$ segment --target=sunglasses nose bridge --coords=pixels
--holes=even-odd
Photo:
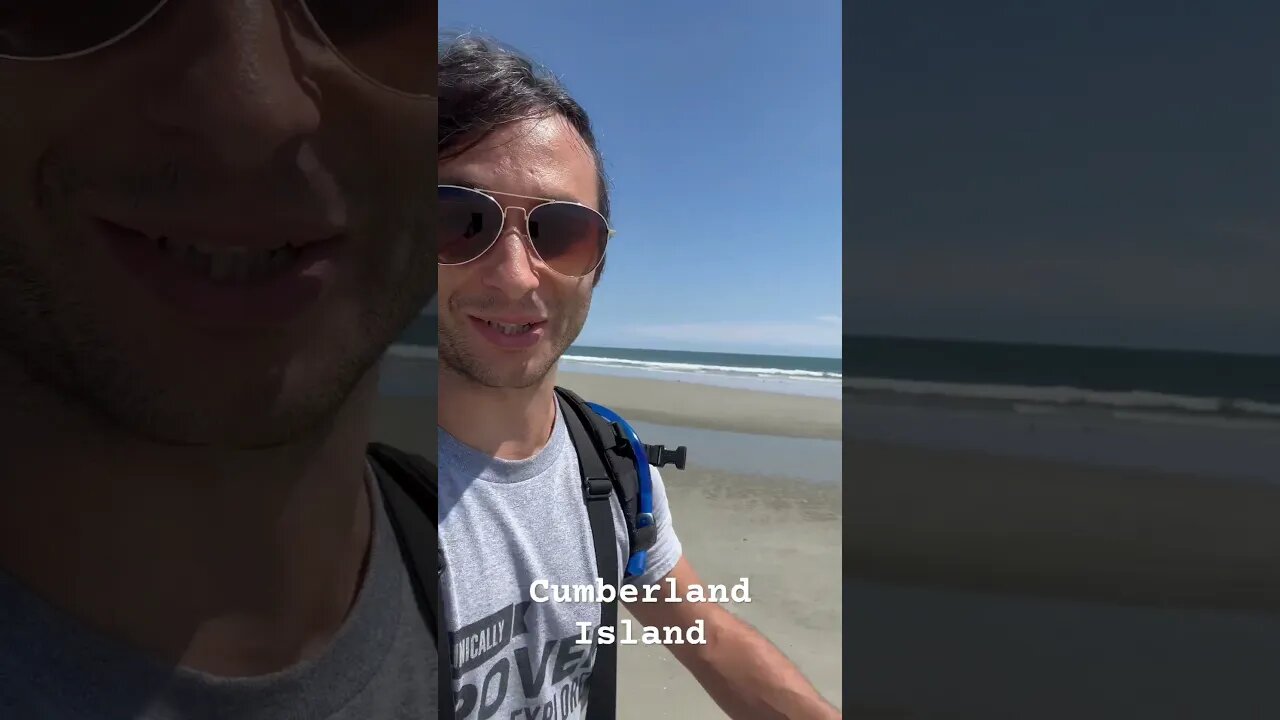
[[[519,206],[507,206],[503,208],[504,218],[504,225],[501,232],[505,233],[513,230],[520,233],[524,238],[528,239],[528,210]],[[515,212],[519,213],[518,217]]]
[[[541,258],[534,244],[530,229],[529,209],[521,206],[504,206],[503,211],[504,217],[499,240],[509,232],[515,232],[520,239],[521,246],[529,255],[531,261],[537,261]],[[518,211],[518,215],[511,211]]]
[[[526,263],[532,265],[538,257],[533,245],[527,229],[528,225],[527,214],[524,208],[516,206],[501,206],[502,218],[498,233],[489,246],[480,256],[508,256],[502,258],[503,262],[510,260],[511,249],[508,240],[511,233],[515,233],[518,252],[522,251],[526,258]],[[521,215],[512,214],[512,210],[519,210]]]
[[[482,256],[484,265],[480,273],[484,283],[513,298],[523,297],[539,286],[541,261],[524,231],[504,223],[501,233]]]

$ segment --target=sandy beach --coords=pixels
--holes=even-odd
[[[686,382],[575,373],[560,373],[559,382],[588,399],[608,406],[631,421],[644,421],[661,424],[783,437],[841,439],[841,401],[831,399],[729,389]]]
[[[844,659],[850,674],[846,710],[877,708],[866,717],[1033,717],[1037,718],[1274,717],[1280,709],[1267,673],[1280,635],[1280,545],[1273,527],[1280,510],[1280,485],[1269,462],[1278,439],[1273,431],[1216,424],[1200,425],[1123,421],[1104,413],[1028,415],[1006,410],[887,404],[846,396],[843,459],[851,499],[844,537],[844,628],[851,641]]]
[[[676,527],[688,557],[707,583],[735,584],[743,577],[750,578],[752,602],[727,606],[730,610],[761,631],[799,667],[828,700],[839,706],[842,693],[841,640],[841,489],[839,483],[815,484],[784,478],[733,473],[692,464],[685,472],[670,468],[664,473]],[[793,437],[839,438],[840,401],[760,393],[654,380],[562,374],[561,384],[612,408],[629,419],[679,426]],[[636,645],[619,648],[619,719],[726,717],[687,671],[661,646]]]
[[[849,440],[844,447],[849,484],[857,498],[845,536],[846,567],[854,576],[1138,605],[1280,610],[1280,542],[1273,530],[1280,514],[1280,486],[1191,474],[1175,474]]]
[[[1280,638],[1280,541],[1273,529],[1280,512],[1280,486],[1199,473],[1170,473],[851,439],[844,446],[847,486],[853,494],[844,536],[846,631],[852,641],[845,658],[851,679],[847,709],[870,706],[884,711],[867,717],[1273,717],[1280,709],[1266,672]]]

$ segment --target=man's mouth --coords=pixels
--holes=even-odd
[[[289,244],[268,250],[252,250],[244,248],[211,249],[162,237],[157,240],[158,247],[186,267],[217,282],[250,282],[274,275],[297,260],[299,249]]]
[[[469,315],[471,321],[483,337],[499,347],[513,350],[531,347],[543,337],[547,320],[530,317],[515,317],[487,318]]]
[[[500,332],[506,335],[519,335],[527,332],[532,329],[535,323],[510,324],[485,320],[484,322],[489,326],[496,329]]]
[[[318,229],[215,228],[193,225],[179,231],[140,230],[99,218],[97,224],[111,251],[138,281],[204,324],[223,325],[275,325],[293,318],[313,303],[336,276],[344,235],[327,237]]]
[[[303,249],[313,243],[297,243],[285,242],[270,248],[255,248],[240,246],[215,246],[162,235],[154,236],[106,221],[101,221],[115,232],[132,234],[140,243],[150,243],[174,264],[190,271],[201,278],[220,284],[250,284],[284,274],[298,260]]]

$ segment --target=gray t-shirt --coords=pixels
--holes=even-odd
[[[437,671],[433,643],[417,606],[409,577],[375,483],[371,483],[374,514],[373,537],[364,582],[346,622],[322,656],[270,676],[242,679],[220,678],[188,670],[163,667],[136,651],[81,624],[24,589],[12,577],[0,572],[0,718],[55,720],[416,720],[438,717]]]
[[[566,720],[584,717],[595,646],[581,643],[583,632],[577,622],[591,623],[586,638],[593,638],[601,619],[598,602],[534,602],[534,597],[549,597],[548,588],[530,589],[536,580],[558,585],[595,585],[595,556],[576,452],[562,418],[557,416],[551,439],[534,457],[521,461],[503,461],[475,451],[442,430],[438,432],[440,471],[440,542],[447,563],[441,586],[449,608],[446,620],[451,635],[458,720],[529,718]],[[660,581],[680,559],[681,545],[673,529],[663,482],[657,469],[653,467],[653,507],[658,539],[649,554],[645,574],[627,584],[646,585]],[[621,507],[615,497],[613,511],[619,569],[630,554]]]

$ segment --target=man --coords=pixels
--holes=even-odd
[[[0,577],[0,717],[49,720],[233,718],[418,719],[436,714],[434,646],[381,499],[386,472],[366,457],[380,356],[435,292],[427,232],[430,150],[426,136],[436,118],[425,5],[319,3],[276,0],[67,3],[16,0],[0,14]]]
[[[588,699],[595,647],[579,642],[584,622],[594,635],[603,615],[597,602],[545,602],[547,586],[589,586],[595,583],[597,566],[576,450],[554,392],[556,363],[582,329],[602,269],[609,203],[601,160],[587,114],[554,80],[536,73],[528,61],[485,40],[466,37],[441,46],[438,216],[440,401],[439,405],[440,539],[445,564],[441,590],[453,648],[455,718],[542,718],[591,717]],[[645,626],[690,628],[703,624],[706,643],[668,646],[726,712],[734,718],[827,718],[839,716],[782,654],[746,624],[715,603],[636,603],[628,607]],[[673,530],[660,475],[652,468],[656,533],[645,572],[629,582],[641,586],[674,581],[680,593],[701,583]],[[657,702],[659,688],[634,686],[619,677],[616,703]],[[612,507],[619,567],[630,554],[621,506]]]

